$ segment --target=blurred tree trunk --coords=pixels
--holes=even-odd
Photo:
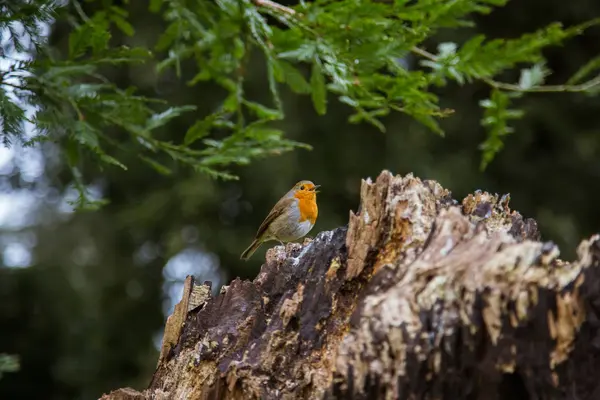
[[[261,271],[253,282],[235,280],[212,299],[209,285],[196,285],[191,277],[187,279],[183,297],[166,324],[162,352],[149,387],[143,393],[124,388],[105,395],[104,399],[573,399],[600,399],[599,380],[595,377],[600,369],[600,236],[581,242],[578,261],[570,263],[559,260],[556,245],[540,242],[536,222],[508,209],[509,197],[477,192],[458,204],[438,183],[409,176],[394,176],[384,171],[374,183],[362,181],[360,211],[350,214],[349,226],[322,233],[305,245],[293,244],[271,248]]]

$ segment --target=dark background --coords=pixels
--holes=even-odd
[[[459,199],[476,189],[512,194],[511,207],[538,221],[544,239],[559,243],[564,258],[571,259],[580,240],[598,231],[600,190],[597,184],[600,173],[600,99],[578,94],[532,94],[517,102],[528,114],[514,125],[517,132],[507,138],[505,148],[485,172],[479,172],[480,154],[477,146],[484,140],[478,100],[488,95],[489,88],[481,83],[463,87],[453,84],[440,91],[443,106],[456,109],[455,115],[443,122],[447,137],[441,138],[400,114],[386,118],[387,134],[383,134],[368,125],[351,125],[346,122],[349,110],[330,96],[327,116],[317,116],[308,97],[284,94],[286,114],[284,127],[290,138],[313,145],[314,151],[300,150],[232,170],[242,178],[236,182],[217,182],[183,168],[167,178],[136,162],[135,154],[116,154],[130,168],[126,173],[116,168],[100,170],[90,163],[85,175],[112,203],[96,213],[75,214],[62,211],[61,195],[69,191],[69,173],[51,145],[44,145],[39,153],[18,152],[9,165],[0,169],[0,191],[18,195],[19,211],[11,214],[10,223],[0,228],[0,351],[21,355],[22,371],[5,375],[0,381],[0,399],[93,399],[110,390],[125,386],[142,388],[148,383],[156,363],[163,324],[186,274],[194,274],[200,281],[212,280],[215,291],[235,277],[253,279],[269,246],[263,246],[246,264],[238,256],[251,241],[256,229],[275,201],[299,179],[309,179],[321,185],[319,218],[311,235],[346,224],[349,210],[357,210],[361,178],[376,177],[383,168],[402,175],[411,172],[423,179],[436,179]],[[600,2],[592,0],[573,2],[539,0],[514,2],[488,16],[477,17],[478,30],[492,37],[514,37],[558,20],[569,26],[600,15]],[[150,95],[163,97],[173,104],[198,104],[199,112],[179,119],[162,133],[178,142],[193,121],[222,99],[208,86],[188,87],[168,74],[157,79],[151,65],[110,72],[112,79],[124,85],[134,84]],[[548,84],[562,83],[584,63],[600,53],[600,30],[596,28],[583,36],[546,52],[553,73]],[[145,2],[134,2],[132,24],[138,29],[134,38],[121,38],[123,43],[152,46],[163,28],[156,16],[148,14]],[[257,59],[248,79],[247,91],[258,98],[266,98],[263,64]],[[435,38],[440,41],[461,41],[473,35],[474,30],[444,31]],[[38,155],[45,166],[41,175],[28,174],[24,158]],[[68,32],[60,23],[53,27],[51,42],[63,49]],[[28,255],[18,268],[13,259],[24,251]],[[193,75],[192,65],[183,66],[187,78]],[[435,52],[436,42],[426,43],[428,50]]]

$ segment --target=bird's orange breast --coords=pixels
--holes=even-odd
[[[318,209],[316,201],[316,194],[312,193],[305,193],[299,192],[294,195],[298,200],[298,205],[300,216],[300,223],[308,220],[313,224],[315,223],[318,215]]]

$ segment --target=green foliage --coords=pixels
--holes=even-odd
[[[579,83],[584,79],[594,72],[600,70],[600,55],[595,57],[589,61],[578,70],[569,80],[567,84],[571,85]]]
[[[5,372],[15,372],[19,371],[20,367],[19,359],[17,356],[5,354],[0,353],[0,380]]]
[[[273,78],[299,94],[310,94],[317,114],[322,115],[327,111],[327,92],[338,96],[339,100],[356,110],[349,120],[353,123],[368,122],[382,131],[386,129],[381,118],[393,111],[405,112],[439,134],[444,134],[437,121],[451,114],[454,110],[440,109],[438,97],[432,93],[432,86],[445,86],[450,79],[462,85],[478,80],[493,84],[494,77],[528,63],[534,67],[523,69],[520,82],[509,90],[528,91],[538,88],[550,71],[542,67],[545,61],[542,51],[549,46],[558,45],[600,21],[596,20],[565,29],[558,22],[511,40],[499,39],[490,40],[479,34],[463,44],[440,43],[437,54],[431,54],[416,47],[425,40],[434,37],[439,29],[473,26],[470,16],[476,13],[487,14],[497,7],[505,5],[505,0],[439,2],[435,0],[412,2],[317,1],[301,3],[293,9],[267,3],[231,0],[193,7],[182,1],[167,1],[163,16],[172,21],[159,43],[158,48],[163,50],[176,43],[175,50],[159,65],[159,69],[178,65],[185,58],[194,58],[200,70],[190,84],[213,79],[231,93],[224,102],[225,108],[241,116],[243,103],[236,100],[244,96],[242,71],[248,53],[254,46],[261,50],[268,65],[270,90],[282,118],[277,87],[273,83]],[[510,131],[505,118],[514,118],[514,112],[500,112],[503,102],[499,101],[494,123],[487,114],[482,118],[482,125],[489,134],[483,145],[482,167],[486,166],[502,147],[503,136]],[[425,56],[421,63],[425,70],[409,70],[398,61],[410,52]],[[301,72],[304,64],[310,66],[310,83]],[[276,25],[262,16],[268,15],[277,19]],[[503,95],[494,90],[497,101]],[[202,132],[208,132],[205,119]],[[236,128],[244,125],[239,119]],[[497,108],[493,105],[486,113]]]
[[[550,91],[593,91],[597,86],[594,82],[576,87],[543,87],[543,80],[552,72],[545,67],[544,49],[560,44],[600,21],[596,19],[567,29],[556,23],[514,39],[492,39],[479,34],[462,43],[439,43],[436,55],[419,48],[425,40],[434,40],[439,29],[471,27],[473,14],[486,14],[506,4],[506,0],[460,0],[449,2],[434,0],[377,2],[354,0],[301,2],[293,9],[269,2],[246,0],[189,1],[181,0],[150,1],[149,9],[161,17],[166,26],[154,49],[159,57],[155,70],[160,74],[172,68],[181,79],[183,61],[192,64],[196,73],[187,83],[192,86],[211,82],[220,86],[224,93],[220,107],[207,115],[199,115],[180,143],[160,135],[172,120],[184,113],[197,113],[193,106],[172,105],[136,94],[135,88],[122,88],[104,78],[103,68],[146,62],[154,56],[148,49],[115,46],[111,40],[115,30],[129,37],[137,33],[127,10],[106,0],[90,17],[74,2],[74,13],[52,1],[39,0],[1,7],[0,28],[9,34],[14,50],[23,51],[26,34],[39,54],[34,62],[16,62],[0,75],[1,137],[6,146],[17,139],[27,145],[46,140],[61,142],[80,195],[77,206],[95,208],[100,204],[89,199],[79,173],[85,154],[91,154],[100,165],[128,169],[114,154],[121,144],[107,134],[114,127],[126,132],[139,159],[160,173],[169,174],[175,162],[217,178],[236,179],[226,168],[231,164],[244,165],[254,160],[308,145],[289,140],[271,124],[285,118],[280,93],[281,84],[301,95],[310,95],[317,115],[327,113],[329,94],[353,109],[350,123],[367,123],[385,132],[382,118],[394,111],[407,114],[440,135],[444,133],[438,121],[454,112],[440,107],[434,88],[452,81],[462,85],[481,80],[493,88],[490,98],[480,102],[484,110],[481,124],[488,132],[483,146],[482,168],[489,164],[503,145],[504,136],[512,131],[507,122],[522,115],[521,111],[509,109],[509,92]],[[50,57],[36,22],[60,17],[74,21],[66,57]],[[250,56],[259,52],[264,60],[270,105],[248,97],[244,86]],[[568,84],[578,83],[598,69],[597,57],[581,68]],[[23,101],[36,107],[30,120],[36,128],[33,138],[25,138],[23,130],[27,119]],[[518,84],[495,82],[495,77],[522,68]],[[401,62],[410,52],[419,56],[421,69],[410,69]],[[13,28],[18,20],[26,28],[22,34]]]
[[[483,152],[481,167],[483,169],[491,162],[493,158],[503,147],[503,137],[514,132],[514,129],[508,125],[508,121],[520,118],[524,115],[523,111],[509,108],[511,97],[520,97],[520,93],[507,93],[494,88],[490,97],[491,98],[480,101],[480,106],[485,110],[481,124],[488,129],[488,137],[480,146]]]
[[[313,63],[312,71],[311,76],[311,86],[312,100],[314,104],[316,112],[320,115],[324,115],[326,112],[326,93],[325,82],[323,76],[322,68],[319,60],[315,59]]]
[[[439,45],[435,60],[425,60],[421,64],[432,69],[440,84],[445,83],[444,79],[452,79],[461,84],[478,79],[491,78],[522,63],[538,63],[544,60],[542,50],[548,46],[560,44],[563,40],[581,32],[582,25],[564,30],[560,24],[556,23],[530,34],[526,34],[517,39],[508,40],[498,39],[487,41],[483,35],[478,35],[470,39],[459,48],[456,43],[443,43]]]

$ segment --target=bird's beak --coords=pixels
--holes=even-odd
[[[319,191],[318,189],[322,186],[320,185],[314,185],[314,189],[313,189],[315,193],[318,193]]]

